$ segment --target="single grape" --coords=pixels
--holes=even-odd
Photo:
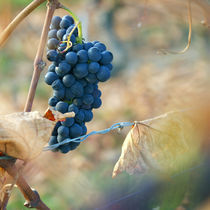
[[[65,99],[69,101],[74,100],[72,99],[76,97],[75,96],[72,92],[71,88],[66,88],[65,91]]]
[[[56,110],[62,113],[66,113],[68,111],[68,107],[69,107],[68,103],[61,101],[59,101],[56,105]]]
[[[81,97],[83,95],[84,91],[84,89],[81,83],[77,82],[76,82],[71,86],[71,90],[73,94],[77,97]]]
[[[74,20],[71,16],[67,15],[62,18],[63,19],[69,20],[68,21],[72,24],[70,25],[74,24]]]
[[[76,81],[75,77],[71,74],[66,74],[62,79],[63,83],[65,87],[71,87]]]
[[[70,144],[66,144],[59,146],[59,151],[64,154],[68,153],[71,149],[72,150],[70,146],[68,145]]]
[[[51,85],[53,89],[53,90],[57,90],[64,89],[64,87],[61,80],[59,79],[58,79],[54,81]]]
[[[57,97],[54,96],[54,97],[49,98],[48,103],[49,105],[55,107],[53,106],[57,106],[56,105],[59,101]]]
[[[85,124],[83,124],[81,125],[82,129],[82,135],[85,135],[87,132],[87,126],[86,128]]]
[[[95,61],[95,62],[99,61],[102,57],[101,53],[99,49],[95,47],[91,47],[88,51],[88,56],[91,61]]]
[[[55,50],[57,47],[59,43],[58,39],[54,38],[50,38],[52,39],[49,39],[47,45],[48,49],[53,50]]]
[[[93,104],[92,103],[92,108],[96,108],[95,109],[99,108],[102,104],[102,103],[101,99],[97,97],[96,99],[95,97]]]
[[[113,65],[110,63],[105,65],[110,71],[113,69]]]
[[[47,53],[47,59],[50,61],[56,61],[58,58],[58,52],[57,54],[56,50],[49,50]]]
[[[65,126],[60,126],[57,131],[60,136],[64,137],[68,137],[69,135],[69,128]]]
[[[88,55],[87,51],[82,49],[83,50],[81,50],[77,52],[78,60],[80,63],[86,63],[88,60]]]
[[[57,140],[57,136],[51,136],[50,138],[49,145],[53,145],[58,143]]]
[[[56,35],[59,40],[62,40],[63,36],[65,35],[66,31],[65,29],[61,29],[59,30],[58,30]]]
[[[73,100],[73,104],[77,106],[78,107],[80,107],[82,104],[82,99],[80,98],[76,98]]]
[[[106,50],[106,46],[102,43],[99,42],[95,44],[94,47],[98,48],[101,52],[105,51]]]
[[[54,28],[58,29],[59,27],[59,25],[62,19],[58,16],[54,16],[52,19],[51,24]]]
[[[53,29],[49,31],[48,34],[48,39],[54,38],[57,39],[57,30],[55,29]]]
[[[95,45],[97,43],[99,43],[99,41],[93,41],[92,44]]]
[[[84,121],[86,122],[90,122],[93,118],[93,114],[91,110],[83,110],[84,114]]]
[[[84,92],[87,94],[91,94],[95,91],[94,90],[93,84],[87,84],[84,89]]]
[[[75,150],[80,144],[80,142],[70,142],[69,145],[71,150]]]
[[[102,96],[101,95],[101,91],[97,89],[95,91],[94,89],[93,96],[94,98]]]
[[[85,78],[87,81],[88,82],[92,84],[99,82],[98,81],[98,80],[95,74],[89,73]]]
[[[88,67],[88,71],[91,73],[97,73],[99,71],[100,67],[99,63],[97,62],[93,62],[89,63]]]
[[[75,116],[75,121],[80,124],[84,121],[85,116],[83,111],[81,110],[79,110],[77,114]]]
[[[51,85],[54,81],[58,79],[58,75],[56,73],[52,72],[47,72],[44,79],[46,83],[46,84]]]
[[[73,138],[75,138],[81,136],[83,131],[81,126],[79,124],[75,123],[74,125],[69,128],[70,133],[70,137]]]
[[[48,72],[55,72],[55,67],[56,67],[54,63],[52,64],[48,67]]]
[[[61,122],[57,122],[52,132],[52,136],[57,136],[58,135],[57,130],[61,125]]]
[[[77,44],[73,46],[73,51],[76,52],[77,52],[83,49],[83,45],[81,44]]]
[[[61,22],[60,23],[60,28],[65,29],[66,29],[70,26],[71,26],[72,23],[67,19],[66,18],[62,18]]]
[[[59,142],[59,143],[65,140],[67,137],[63,136],[58,134],[57,137],[57,142]],[[60,127],[59,126],[59,128],[60,128]]]
[[[92,46],[93,48],[93,44],[91,42],[88,42],[84,43],[84,49],[88,51]]]
[[[76,78],[81,79],[88,75],[88,64],[84,63],[78,63],[77,65],[76,63],[75,69],[74,67],[73,72]]]
[[[107,81],[110,77],[111,76],[110,71],[106,66],[101,66],[98,73],[96,75],[99,81],[103,82]]]
[[[71,104],[70,106],[69,104],[68,111],[69,112],[75,112],[73,113],[77,114],[79,110],[77,106],[75,104]]]
[[[54,90],[53,95],[54,96],[58,98],[59,100],[63,100],[65,96],[65,90],[63,87],[62,89],[56,90]]]
[[[87,110],[91,109],[93,107],[91,105],[83,104],[82,104],[81,108]]]
[[[62,124],[62,125],[67,127],[71,127],[75,122],[74,118],[66,118],[66,120],[60,123]]]
[[[87,105],[91,105],[94,101],[94,97],[92,95],[88,94],[87,94],[83,96],[83,103]]]
[[[112,62],[113,58],[113,54],[109,51],[105,51],[101,53],[102,56],[100,62],[101,64],[106,65]]]
[[[78,59],[77,54],[74,52],[68,52],[65,57],[65,58],[68,63],[73,65],[77,63]]]
[[[55,68],[55,72],[56,72],[58,76],[62,77],[68,73],[69,73],[71,69],[71,65],[64,61],[60,63],[58,67]]]

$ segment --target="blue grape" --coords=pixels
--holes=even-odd
[[[57,136],[58,135],[57,130],[61,125],[61,122],[57,122],[52,132],[52,136]]]
[[[82,99],[80,98],[76,98],[73,100],[73,104],[79,107],[82,105]]]
[[[64,61],[60,63],[58,67],[55,68],[55,72],[56,72],[58,76],[62,77],[68,73],[69,73],[71,69],[71,65]]]
[[[75,112],[73,113],[77,114],[79,110],[77,106],[75,104],[71,104],[70,106],[69,104],[68,111],[69,112]]]
[[[83,95],[84,91],[84,89],[81,83],[77,82],[76,82],[71,86],[71,90],[73,94],[77,97],[81,97]]]
[[[83,124],[81,125],[82,129],[82,135],[85,135],[87,132],[87,126],[86,128],[85,124]]]
[[[113,58],[113,54],[109,51],[105,51],[101,53],[102,56],[100,62],[101,64],[106,65],[110,63],[111,61],[112,63]]]
[[[70,25],[74,24],[74,20],[71,16],[67,15],[62,18],[63,19],[69,20],[68,21],[72,24]]]
[[[94,47],[98,48],[101,52],[105,51],[106,50],[106,46],[102,43],[99,42],[95,44]]]
[[[66,31],[65,29],[61,29],[57,31],[57,35],[56,33],[58,39],[61,40],[62,40],[63,36],[65,35]]]
[[[75,138],[81,136],[83,131],[81,126],[79,124],[75,123],[74,125],[69,128],[70,133],[70,137],[73,138]]]
[[[95,62],[99,61],[102,57],[101,53],[99,49],[95,47],[93,47],[89,49],[88,52],[88,56],[91,61],[95,61]]]
[[[89,73],[85,78],[89,83],[93,84],[98,82],[98,80],[95,74]]]
[[[84,89],[85,93],[88,94],[92,94],[94,90],[94,88],[92,84],[87,84]]]
[[[55,38],[57,39],[57,30],[55,29],[53,29],[49,31],[48,34],[48,39]]]
[[[54,38],[50,38],[52,39],[49,39],[47,45],[48,49],[54,50],[55,49],[56,49],[59,43],[58,39]]]
[[[91,73],[97,73],[99,71],[100,67],[99,63],[95,62],[90,62],[92,63],[89,63],[88,67],[88,71]]]
[[[77,54],[74,52],[68,52],[65,57],[65,58],[68,63],[73,65],[77,63],[78,59]]]
[[[99,43],[99,41],[93,41],[92,44],[95,45],[97,43]]]
[[[58,58],[58,52],[57,54],[56,50],[49,50],[47,53],[47,59],[50,61],[56,61]]]
[[[57,106],[56,105],[59,101],[59,99],[58,98],[54,96],[54,97],[49,98],[48,103],[49,105],[55,107],[53,106]]]
[[[78,51],[77,53],[78,57],[78,61],[81,63],[86,63],[88,60],[88,55],[87,51],[82,49],[83,50]]]
[[[84,49],[88,51],[92,46],[93,48],[93,44],[91,42],[88,42],[84,43]]]
[[[102,96],[101,95],[101,91],[97,89],[95,91],[94,89],[93,96],[94,98]]]
[[[59,143],[65,140],[67,137],[63,136],[59,134],[57,136],[57,142],[59,142]],[[59,128],[61,128],[60,126]]]
[[[81,83],[84,88],[85,88],[86,84],[87,86],[87,82],[84,78],[82,79],[78,79],[77,81]]]
[[[57,131],[60,136],[64,137],[68,137],[69,135],[69,128],[65,126],[60,126]]]
[[[62,125],[67,127],[71,127],[75,122],[74,118],[66,118],[65,121],[61,122]]]
[[[60,23],[60,28],[65,29],[66,29],[72,24],[68,19],[64,18],[63,17]]]
[[[58,143],[57,140],[57,135],[55,136],[51,136],[49,141],[49,145],[53,145]]]
[[[110,63],[105,65],[110,71],[113,69],[113,65]]]
[[[56,73],[52,72],[47,72],[45,76],[45,79],[44,79],[47,84],[50,85],[56,80],[58,79],[58,77]]]
[[[92,108],[96,108],[95,109],[99,108],[102,104],[102,103],[101,99],[97,97],[96,99],[95,97],[93,104],[92,103]]]
[[[66,74],[63,78],[62,80],[65,87],[71,87],[76,81],[75,77],[71,74]]]
[[[64,87],[61,80],[59,79],[58,79],[54,81],[51,85],[53,89],[53,90],[57,90],[64,89]]]
[[[52,19],[51,25],[54,26],[52,27],[58,29],[59,27],[59,25],[62,19],[58,16],[54,16]]]
[[[69,101],[71,101],[75,96],[72,92],[71,88],[66,88],[65,93],[65,99]]]
[[[65,145],[61,145],[59,148],[59,151],[64,154],[68,153],[71,149],[72,150],[69,144],[63,144]]]
[[[77,52],[83,49],[83,45],[81,44],[77,44],[73,46],[73,51],[76,52]]]
[[[71,150],[73,150],[77,148],[80,144],[80,142],[70,142],[69,145]]]
[[[88,94],[87,94],[83,96],[83,102],[84,104],[89,105],[93,103],[94,101],[94,97],[92,95]]]
[[[88,110],[92,108],[92,106],[91,105],[83,104],[81,106],[82,109]]]
[[[84,121],[86,122],[90,122],[93,118],[93,114],[91,110],[83,110],[84,114]]]
[[[69,107],[68,103],[61,101],[59,101],[56,105],[56,110],[62,113],[66,113],[68,111],[68,107]]]
[[[54,89],[53,96],[54,96],[58,98],[59,100],[63,100],[65,96],[65,89],[61,88],[63,89],[55,90]]]
[[[99,71],[96,75],[99,81],[103,82],[107,81],[110,77],[111,76],[110,71],[106,66],[101,66]]]
[[[56,67],[54,63],[52,64],[48,67],[48,72],[55,72],[55,67]]]
[[[88,65],[85,63],[78,63],[73,70],[74,75],[79,79],[81,79],[88,75]]]
[[[81,110],[79,110],[77,114],[75,116],[75,121],[80,124],[81,123],[84,121],[85,116],[83,111]]]

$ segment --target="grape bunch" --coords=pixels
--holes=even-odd
[[[93,118],[93,114],[92,110],[100,107],[102,103],[101,98],[101,92],[98,87],[98,83],[107,81],[111,75],[113,56],[111,52],[107,50],[105,45],[99,41],[85,42],[78,36],[78,28],[74,20],[71,16],[67,15],[62,18],[58,16],[54,16],[52,20],[48,36],[47,51],[47,59],[52,62],[45,76],[45,82],[53,88],[53,96],[49,99],[48,104],[56,110],[62,113],[71,112],[75,112],[75,117],[71,118],[67,118],[64,122],[58,122],[55,127],[50,138],[49,145],[52,145],[70,138],[71,139],[87,134],[87,129],[85,125],[86,122],[90,122]],[[80,143],[78,142],[71,142],[60,146],[54,151],[58,151],[65,153],[75,149]],[[70,39],[71,44],[68,48],[68,36]]]

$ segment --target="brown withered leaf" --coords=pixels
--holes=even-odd
[[[124,171],[132,175],[135,172],[139,172],[143,173],[149,170],[158,170],[158,171],[171,173],[172,172],[176,172],[189,166],[196,160],[200,146],[201,138],[200,134],[198,131],[197,126],[194,120],[190,116],[183,112],[170,112],[155,118],[137,123],[133,127],[128,134],[123,144],[122,148],[121,155],[114,168],[112,176],[115,177],[120,173]]]
[[[28,160],[32,159],[36,157],[40,154],[43,149],[44,145],[48,142],[56,122],[54,122],[42,117],[40,113],[36,111],[32,112],[26,112],[14,113],[6,115],[0,115],[0,151],[7,155],[23,160]]]

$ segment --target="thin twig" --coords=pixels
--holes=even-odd
[[[35,9],[45,1],[47,0],[35,0],[32,2],[19,13],[14,19],[6,28],[0,35],[0,47],[4,46],[2,45],[4,44],[11,34],[22,21],[23,20]]]
[[[24,205],[29,208],[35,208],[39,210],[49,210],[49,208],[42,202],[38,193],[38,192],[32,189],[31,188],[28,184],[24,178],[21,173],[20,173],[17,179],[16,184],[24,196],[26,200],[26,201]],[[16,166],[14,161],[12,160],[1,160],[0,158],[0,167],[4,168],[10,176],[14,179],[16,178],[19,171]]]
[[[58,1],[59,0],[50,0],[48,4],[47,11],[43,28],[41,36],[40,41],[36,55],[34,62],[34,69],[30,87],[27,99],[25,106],[24,111],[29,112],[31,111],[34,99],[37,86],[40,76],[41,73],[45,66],[45,64],[42,60],[46,42],[50,24],[54,13],[55,9],[59,8],[60,4]]]

